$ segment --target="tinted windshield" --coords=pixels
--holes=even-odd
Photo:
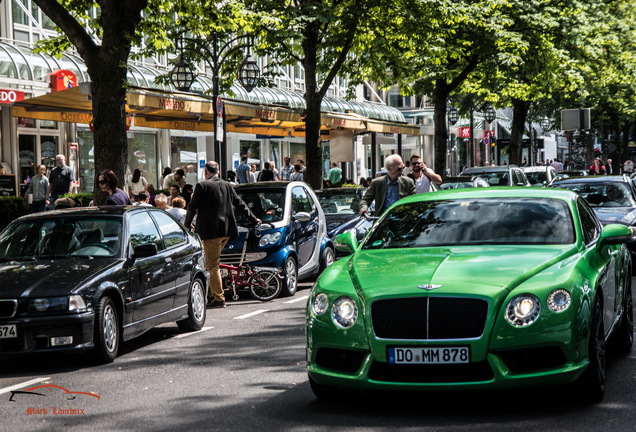
[[[345,215],[348,214],[357,214],[359,210],[359,205],[361,197],[357,190],[352,188],[352,192],[341,192],[321,191],[317,193],[320,205],[326,215],[337,214]]]
[[[121,218],[83,218],[75,216],[73,217],[53,218],[49,219],[41,218],[25,221],[12,225],[0,235],[0,259],[15,259],[60,258],[70,256],[119,256],[121,232]]]
[[[404,204],[396,207],[382,218],[364,244],[363,249],[405,248],[418,247],[476,245],[490,244],[503,245],[536,244],[570,244],[574,242],[575,236],[571,214],[565,202],[555,199],[484,198],[472,200],[458,200],[430,201]]]
[[[543,184],[543,182],[547,182],[548,180],[546,171],[537,171],[531,172],[525,171],[525,173],[531,185],[539,184]]]
[[[552,187],[567,189],[579,193],[588,203],[591,207],[631,207],[636,206],[636,203],[629,187],[626,183],[618,182],[592,182],[571,183],[555,183]]]
[[[465,170],[461,175],[468,174],[478,176],[488,182],[490,186],[508,186],[508,170],[503,170],[496,172],[470,172],[469,170]]]
[[[253,213],[263,222],[268,222],[266,223],[281,221],[284,216],[286,189],[259,189],[255,190],[237,190],[237,194],[242,198]],[[235,212],[239,226],[248,224],[243,215],[239,214]]]

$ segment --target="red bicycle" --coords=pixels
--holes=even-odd
[[[243,265],[249,235],[251,231],[247,231],[246,238],[243,246],[241,258],[238,265],[218,264],[223,276],[225,286],[232,289],[233,293],[232,299],[236,301],[239,297],[236,292],[237,289],[248,289],[251,295],[256,299],[262,301],[268,301],[278,297],[282,288],[282,277],[280,269],[248,265]]]

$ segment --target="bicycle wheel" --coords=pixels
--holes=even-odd
[[[274,271],[266,270],[258,270],[254,269],[248,280],[250,294],[256,299],[262,301],[269,301],[279,296],[282,286],[279,276]]]

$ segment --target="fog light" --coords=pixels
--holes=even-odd
[[[69,345],[73,343],[73,337],[71,336],[63,336],[61,337],[51,337],[50,340],[50,345],[53,346]]]

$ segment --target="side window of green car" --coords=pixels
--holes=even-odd
[[[586,204],[581,199],[577,199],[577,205],[579,214],[581,221],[581,225],[585,240],[585,244],[588,245],[594,241],[599,237],[601,229],[602,229],[596,218]]]

